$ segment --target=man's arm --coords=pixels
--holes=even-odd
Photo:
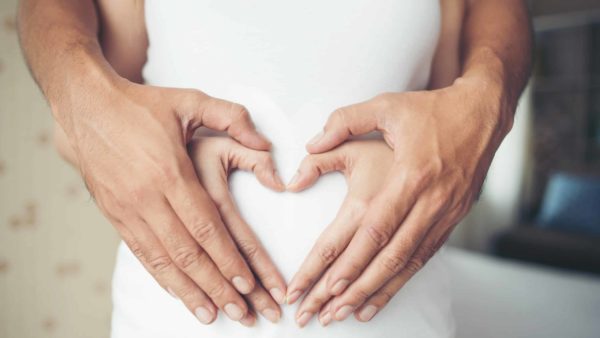
[[[298,299],[297,295],[310,290],[298,310],[298,318],[304,318],[305,312],[344,321],[353,311],[358,320],[369,321],[413,275],[419,271],[446,240],[454,227],[469,211],[477,196],[496,150],[511,128],[518,99],[528,78],[531,65],[531,33],[526,6],[522,0],[473,0],[466,3],[466,15],[461,36],[460,76],[449,85],[437,90],[400,93],[385,93],[368,101],[339,109],[330,116],[322,133],[306,145],[310,153],[328,152],[351,136],[379,130],[394,151],[394,165],[387,178],[387,183],[378,195],[363,204],[369,206],[364,216],[348,226],[357,229],[352,239],[327,232],[328,237],[321,239],[309,255],[288,287],[291,303]],[[319,281],[310,289],[313,280]]]
[[[76,164],[99,207],[119,232],[123,239],[161,286],[177,295],[202,323],[208,324],[216,318],[217,309],[221,309],[231,318],[244,324],[252,324],[255,318],[241,294],[249,294],[258,291],[264,303],[275,304],[262,289],[286,291],[282,276],[268,279],[268,284],[257,285],[249,263],[258,276],[275,269],[272,262],[257,264],[250,259],[246,263],[244,248],[239,250],[221,218],[220,211],[200,184],[185,147],[195,129],[201,126],[224,131],[247,147],[263,150],[269,149],[269,142],[255,130],[247,110],[241,105],[214,98],[196,90],[164,88],[140,85],[120,76],[106,60],[98,40],[98,19],[94,2],[90,0],[22,0],[19,12],[19,28],[22,47],[32,72],[48,101],[57,122],[63,131],[63,155]]]

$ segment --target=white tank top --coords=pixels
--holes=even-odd
[[[290,180],[305,154],[304,144],[321,129],[329,114],[336,108],[368,99],[380,93],[424,89],[427,83],[440,28],[439,0],[316,0],[294,1],[268,0],[146,0],[146,22],[150,44],[143,74],[147,84],[171,87],[197,88],[213,96],[243,104],[248,108],[256,125],[273,143],[275,161],[284,181]],[[442,257],[436,255],[418,275],[414,277],[370,323],[359,323],[354,318],[322,328],[314,319],[305,329],[299,329],[294,322],[295,306],[286,306],[280,323],[274,325],[260,318],[255,328],[249,329],[222,316],[212,325],[203,326],[178,302],[173,300],[145,271],[125,246],[121,246],[114,278],[113,338],[132,337],[262,337],[329,337],[452,337],[454,333],[450,307],[450,297]],[[345,195],[346,185],[340,174],[325,175],[308,191],[297,194],[272,192],[261,186],[251,174],[237,171],[230,177],[230,187],[243,216],[253,228],[287,280],[291,279],[319,235],[334,217]]]

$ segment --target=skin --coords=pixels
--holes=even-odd
[[[442,88],[426,91],[382,94],[370,100],[338,109],[330,116],[322,132],[306,146],[311,154],[328,154],[350,137],[379,130],[393,152],[393,163],[382,188],[369,200],[365,211],[352,219],[338,219],[351,212],[344,209],[353,207],[344,204],[338,216],[321,236],[288,287],[288,302],[293,303],[306,292],[296,317],[299,325],[305,325],[317,312],[323,325],[335,320],[345,320],[352,312],[359,321],[370,321],[413,275],[417,273],[444,243],[454,227],[466,214],[477,198],[495,152],[511,128],[518,98],[526,82],[530,69],[531,36],[526,8],[521,0],[479,0],[465,2],[465,15],[460,35],[460,76],[445,88],[442,84],[452,77],[447,74],[432,77],[433,86]],[[289,185],[289,189],[298,190],[312,173],[300,167],[296,180]],[[445,61],[451,68],[453,61]]]
[[[419,270],[444,242],[453,228],[469,209],[478,193],[494,153],[511,126],[516,102],[529,71],[530,35],[524,4],[517,0],[496,1],[490,0],[442,0],[442,34],[434,61],[429,91],[406,93],[385,93],[366,102],[342,108],[332,114],[322,134],[306,147],[311,154],[300,168],[296,180],[288,185],[289,190],[298,191],[307,187],[318,177],[314,168],[340,170],[347,176],[350,192],[345,202],[336,219],[320,238],[288,288],[287,299],[291,304],[307,293],[299,308],[297,320],[303,326],[317,313],[322,324],[345,319],[353,311],[358,320],[367,321],[377,314],[401,287]],[[219,207],[215,198],[225,196],[222,179],[220,192],[197,183],[197,178],[207,177],[202,168],[192,175],[190,160],[180,150],[191,141],[193,130],[201,125],[227,132],[244,146],[265,151],[269,144],[254,132],[247,113],[241,106],[214,99],[200,92],[138,85],[145,56],[126,48],[138,42],[146,50],[142,15],[132,24],[116,1],[99,1],[103,39],[98,44],[94,11],[86,2],[58,1],[52,4],[31,0],[22,2],[20,19],[22,44],[36,79],[48,98],[59,126],[64,130],[63,140],[73,148],[72,160],[78,160],[85,179],[94,195],[103,188],[130,210],[140,210],[150,195],[169,198],[167,188],[185,191],[185,183],[200,188],[205,198],[193,206],[209,219],[214,228],[227,227],[236,247],[242,247],[229,223],[234,223],[243,229],[245,222]],[[207,282],[196,281],[183,271],[183,278],[190,281],[182,293],[195,295],[183,300],[191,311],[196,311],[198,304],[214,314],[203,288]],[[163,271],[157,278],[160,284],[180,295],[181,284],[177,271]],[[352,142],[338,146],[350,136],[363,134],[374,130],[380,131],[385,141],[364,144]],[[160,251],[160,235],[153,234],[157,240],[146,248],[140,258],[152,273],[145,256],[171,257],[169,252]],[[265,309],[267,293],[253,290],[245,296],[252,308]],[[232,282],[231,277],[220,269],[217,261],[212,270],[202,272],[210,282],[220,278]],[[230,292],[228,296],[245,312],[240,322],[251,325],[255,316]],[[371,163],[383,163],[375,168],[347,165],[376,154]],[[249,262],[246,271],[274,271],[274,266],[264,270],[261,262]],[[285,291],[283,280],[278,277],[272,282],[260,280],[268,291],[272,284]],[[234,246],[222,245],[213,252],[237,252]],[[138,182],[153,168],[161,168],[147,181]],[[135,162],[136,166],[117,171],[123,162]],[[214,177],[225,178],[227,170],[213,170]],[[168,202],[175,205],[194,199],[185,197]],[[110,186],[113,177],[133,178],[132,182],[126,179]],[[133,29],[118,28],[118,22],[127,22]],[[229,158],[218,152],[207,152],[215,158]],[[92,106],[104,107],[101,114],[93,110]],[[217,220],[219,213],[226,223],[221,226]],[[152,218],[160,219],[162,212],[155,212]],[[178,290],[171,288],[171,282],[180,285]],[[115,144],[131,146],[117,150]],[[117,193],[133,183],[134,188]],[[224,305],[210,298],[220,309]],[[139,144],[147,145],[140,154]],[[134,204],[127,204],[133,195]]]
[[[97,11],[92,1],[68,0],[39,1],[23,0],[19,9],[19,29],[22,47],[34,77],[47,98],[59,129],[57,139],[70,149],[65,156],[76,164],[97,204],[133,252],[161,286],[175,295],[205,324],[212,323],[221,309],[232,319],[251,326],[256,320],[251,308],[266,309],[266,303],[277,312],[271,319],[278,317],[279,309],[274,300],[282,301],[287,286],[270,259],[247,250],[261,245],[249,242],[247,223],[227,224],[234,212],[225,216],[199,181],[186,149],[196,128],[203,127],[223,131],[246,147],[257,150],[268,150],[271,144],[255,130],[247,110],[239,104],[218,99],[196,90],[154,87],[140,84],[146,43],[140,1],[128,2],[119,9],[117,1],[99,3]],[[138,21],[122,20],[125,14],[139,12]],[[114,27],[115,22],[127,23],[127,30]],[[98,11],[102,14],[102,33],[99,29]],[[263,276],[264,280],[255,280],[255,276]]]

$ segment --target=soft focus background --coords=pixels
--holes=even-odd
[[[452,236],[448,262],[454,276],[459,337],[600,337],[600,129],[600,0],[537,0],[530,1],[536,29],[536,67],[530,86],[522,98],[513,131],[498,152],[479,203]],[[107,337],[110,329],[110,280],[118,237],[96,209],[76,172],[59,159],[52,145],[52,120],[47,106],[28,73],[19,49],[15,22],[16,0],[0,0],[0,338],[60,337],[64,338]]]

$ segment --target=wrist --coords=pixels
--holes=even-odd
[[[105,60],[98,45],[81,43],[65,52],[62,64],[55,71],[58,76],[53,76],[44,88],[44,93],[49,103],[53,116],[63,129],[67,135],[71,135],[73,120],[78,118],[81,114],[82,101],[92,101],[96,105],[100,104],[97,98],[102,98],[111,93],[122,79],[118,75]]]
[[[518,101],[518,96],[513,94],[511,90],[511,82],[507,74],[505,65],[497,54],[489,49],[482,48],[479,52],[475,53],[466,63],[463,75],[455,80],[452,87],[459,89],[469,98],[472,100],[473,104],[499,134],[502,139],[511,130],[514,119],[514,114]]]

